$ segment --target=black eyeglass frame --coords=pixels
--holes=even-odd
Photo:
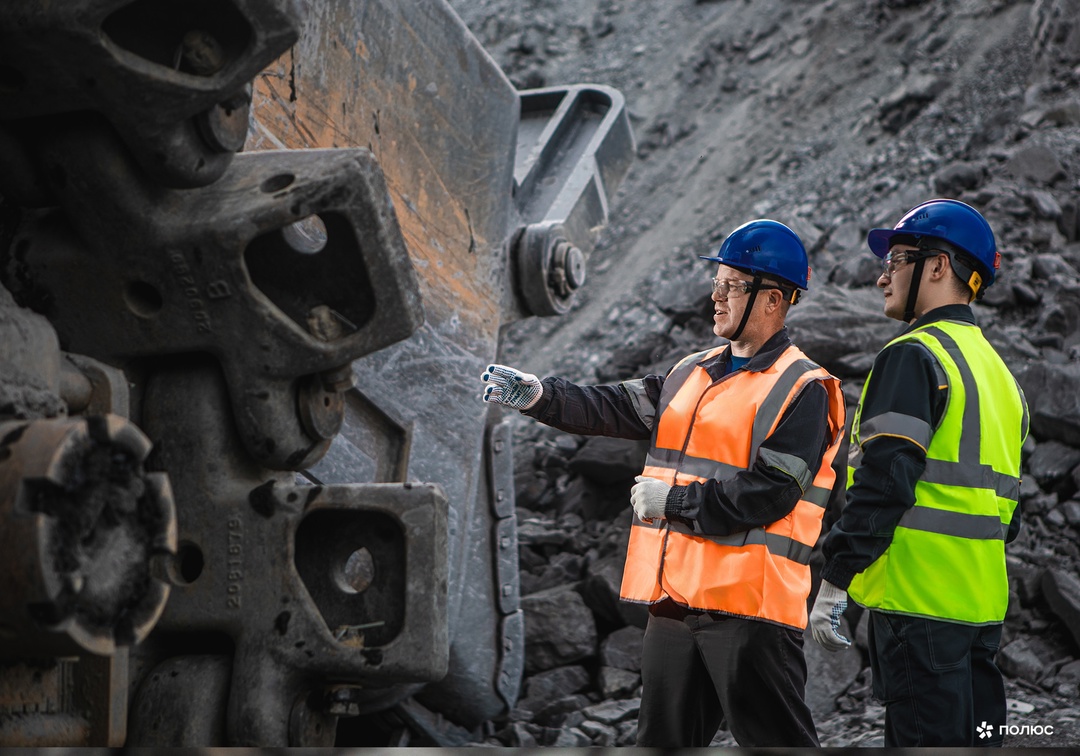
[[[906,250],[898,253],[905,257],[890,271],[888,265],[893,254],[891,250],[881,259],[882,269],[881,275],[885,275],[891,279],[896,270],[904,264],[916,262],[921,259],[925,259],[939,255],[944,254],[951,257],[950,253],[944,249],[930,248],[922,248],[915,250]]]
[[[731,291],[736,285],[740,286],[743,294],[748,294],[755,290],[776,290],[781,291],[787,299],[792,296],[789,291],[782,286],[762,283],[755,284],[755,281],[744,281],[740,280],[736,282],[720,281],[715,277],[711,278],[713,295],[720,293],[720,285],[724,285],[725,290],[721,295],[726,299]]]

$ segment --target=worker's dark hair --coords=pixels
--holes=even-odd
[[[988,271],[985,265],[976,258],[965,251],[954,248],[949,253],[950,264],[954,273],[954,287],[956,292],[972,296],[972,291],[968,282],[973,271],[977,272],[982,279],[983,283],[975,294],[974,299],[981,299],[986,289],[994,279],[993,271]]]

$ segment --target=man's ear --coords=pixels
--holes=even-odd
[[[939,278],[943,277],[947,274],[951,273],[951,262],[946,254],[940,254],[933,257],[933,266],[931,269],[932,276]]]
[[[774,311],[779,308],[784,300],[784,296],[783,292],[777,289],[768,289],[769,299],[769,307],[770,311]]]

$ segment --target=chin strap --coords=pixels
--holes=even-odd
[[[747,303],[742,318],[735,332],[729,337],[729,341],[735,341],[740,337],[752,311],[760,286],[763,280],[761,274],[755,274]]]
[[[921,280],[927,257],[920,257],[914,264],[908,296],[903,317],[904,322],[910,323],[914,320],[916,306]]]

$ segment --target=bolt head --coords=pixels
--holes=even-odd
[[[567,284],[571,290],[575,290],[581,287],[585,283],[586,275],[586,267],[584,255],[580,249],[575,246],[570,245],[566,255],[565,269]]]

